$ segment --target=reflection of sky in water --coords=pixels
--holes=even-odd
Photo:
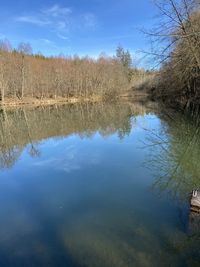
[[[54,170],[63,170],[67,172],[79,169],[84,165],[97,164],[102,160],[102,157],[106,157],[106,149],[115,149],[115,146],[134,146],[135,149],[140,146],[141,146],[140,142],[144,137],[145,133],[143,129],[151,127],[153,129],[159,126],[160,121],[156,116],[152,115],[147,115],[146,117],[140,116],[132,119],[132,127],[131,132],[129,136],[126,136],[120,141],[117,133],[107,137],[102,137],[98,132],[91,137],[85,138],[81,138],[77,135],[72,135],[67,138],[51,138],[48,140],[43,141],[36,145],[37,149],[41,152],[41,156],[33,158],[29,156],[27,152],[31,149],[29,144],[26,149],[22,155],[18,164],[17,168],[24,167],[24,165],[30,168],[35,167],[48,168],[49,164]],[[105,140],[105,145],[103,148],[102,146]]]
[[[103,138],[98,132],[89,138],[72,135],[67,138],[52,138],[44,140],[37,144],[37,148],[40,152],[39,157],[32,157],[28,154],[29,145],[23,152],[19,160],[12,169],[1,172],[0,187],[0,266],[78,266],[99,267],[124,266],[190,266],[184,264],[192,261],[191,245],[184,228],[185,213],[184,208],[165,196],[158,198],[151,188],[154,178],[151,172],[143,164],[148,156],[149,148],[141,148],[141,143],[145,140],[147,133],[146,129],[160,130],[161,125],[159,119],[154,115],[132,118],[132,128],[130,134],[120,139],[117,133]]]

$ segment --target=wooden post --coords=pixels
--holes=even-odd
[[[196,190],[193,190],[192,193],[190,207],[191,211],[195,212],[200,213],[200,191]]]

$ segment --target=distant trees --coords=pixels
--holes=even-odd
[[[31,55],[32,53],[32,48],[30,44],[28,43],[21,42],[18,46],[17,51],[23,55]]]
[[[3,39],[5,40],[0,40],[0,49],[1,53],[2,51],[7,52],[11,52],[12,51],[12,47],[8,39]]]
[[[17,98],[22,99],[25,97],[45,98],[70,97],[108,96],[117,94],[124,90],[127,90],[129,86],[129,81],[124,69],[125,66],[130,67],[130,56],[128,52],[120,52],[121,60],[115,57],[111,57],[101,56],[96,60],[86,57],[85,58],[60,56],[56,57],[45,57],[40,54],[33,55],[31,45],[27,43],[20,43],[17,49],[13,49],[8,40],[0,41],[0,86],[1,102],[9,98]]]

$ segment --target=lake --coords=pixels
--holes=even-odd
[[[200,132],[199,121],[183,114],[176,114],[171,111],[162,110],[152,103],[143,104],[139,103],[120,102],[120,103],[102,103],[19,108],[8,110],[1,110],[0,117],[0,267],[38,267],[43,266],[68,267],[85,267],[174,266],[200,266],[200,217],[189,212],[189,195],[192,189],[200,187]]]

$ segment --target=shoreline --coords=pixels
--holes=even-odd
[[[25,98],[22,100],[10,99],[6,99],[2,104],[0,101],[0,109],[9,108],[14,108],[26,106],[44,106],[62,104],[67,104],[86,103],[92,103],[99,102],[103,100],[103,98],[99,96],[95,96],[93,97],[75,97],[63,98],[59,97],[55,99],[47,98],[42,99],[30,98]]]
[[[21,99],[17,99],[9,98],[5,99],[3,103],[2,104],[0,100],[0,109],[6,109],[23,107],[30,106],[36,107],[39,106],[45,106],[70,104],[87,103],[92,103],[105,102],[109,101],[107,100],[102,96],[93,96],[89,97],[72,97],[64,98],[60,97],[54,98],[46,98],[40,99],[28,97],[26,97],[20,100]],[[135,91],[133,94],[133,92],[129,92],[117,95],[111,101],[115,100],[119,101],[120,100],[133,100],[133,99],[137,101],[147,101],[148,99],[149,94],[147,93],[143,93]]]

